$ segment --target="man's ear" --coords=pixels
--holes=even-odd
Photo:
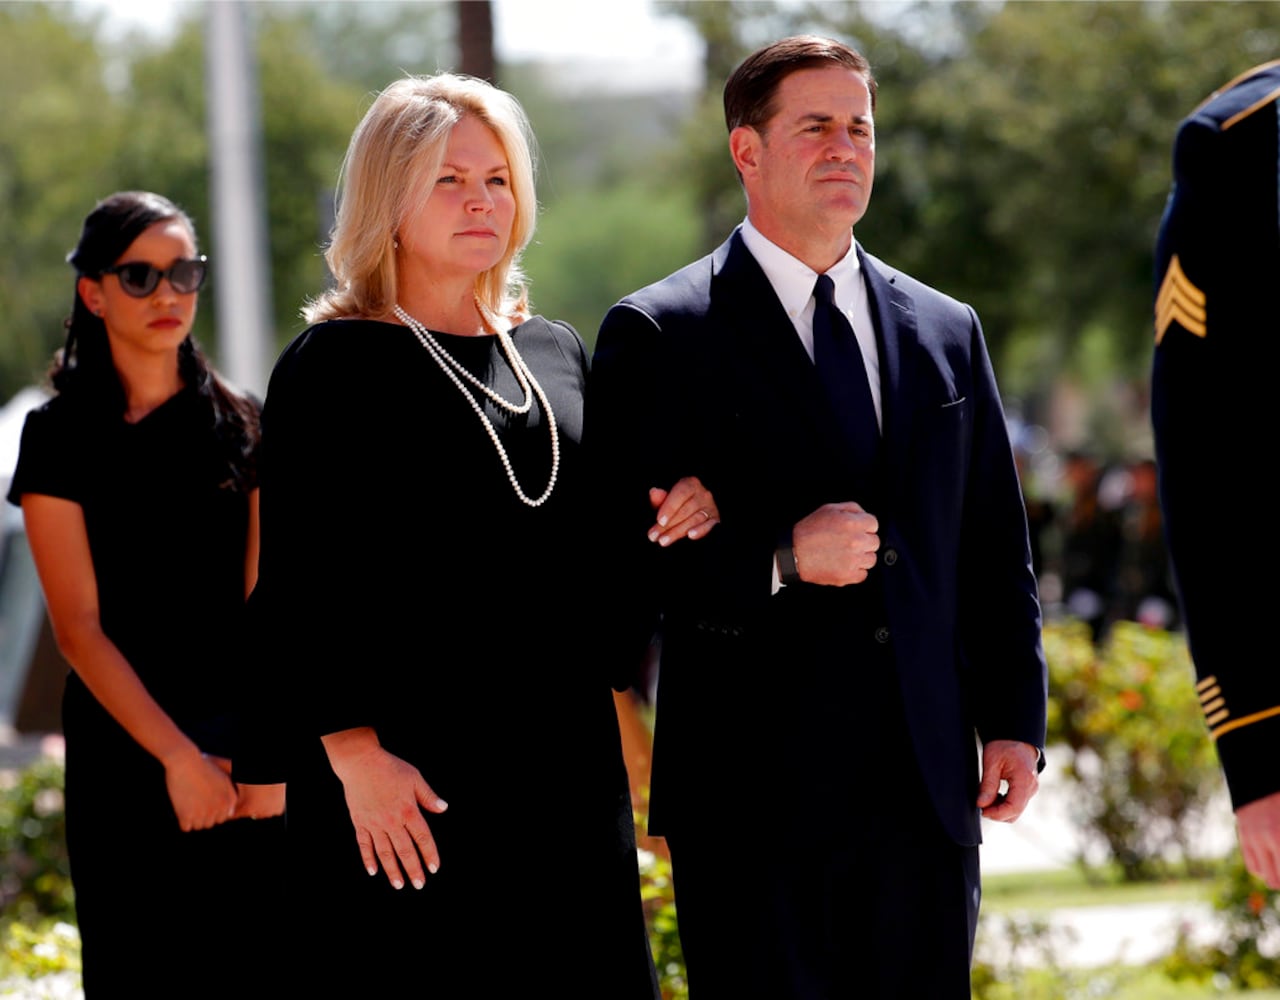
[[[82,276],[77,279],[77,292],[89,311],[95,315],[102,316],[104,295],[100,282],[88,277]]]
[[[729,145],[731,156],[738,171],[744,178],[756,171],[759,161],[759,151],[763,143],[763,139],[759,132],[751,126],[742,125],[732,129],[729,138]]]

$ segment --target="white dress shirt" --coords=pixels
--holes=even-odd
[[[812,326],[815,306],[813,291],[818,276],[817,272],[763,236],[747,218],[740,226],[744,244],[760,266],[795,328],[798,338],[812,361],[814,355]],[[856,242],[852,240],[845,256],[826,271],[834,283],[834,299],[853,329],[862,355],[878,423],[883,427],[879,370],[879,358],[867,293],[856,251]],[[783,586],[776,556],[773,564],[771,593],[776,594]]]
[[[817,272],[766,238],[746,218],[741,225],[742,240],[765,274],[776,295],[792,322],[799,338],[812,361],[814,352],[812,325],[814,310],[813,288],[818,276]],[[826,272],[833,280],[835,301],[852,327],[863,358],[878,422],[883,427],[880,385],[880,364],[867,293],[856,251],[856,242],[852,240],[846,255]]]

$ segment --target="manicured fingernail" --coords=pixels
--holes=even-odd
[[[695,539],[699,537],[700,533],[700,529],[690,529],[687,536],[691,539]]]
[[[665,516],[660,516],[658,519],[658,524],[664,527],[668,524],[668,518]]]
[[[664,535],[659,538],[659,545],[665,547],[669,545],[671,541],[670,536]]]
[[[445,800],[441,799],[437,799],[437,803],[440,810],[442,811],[448,809],[448,804]]]
[[[369,866],[365,869],[370,876],[373,876],[377,874],[377,870],[376,866]]]
[[[659,533],[657,529],[652,529],[648,534],[648,540],[651,542],[656,542],[658,539]]]
[[[402,889],[404,884],[402,880],[398,878],[392,880],[392,884],[394,889],[398,890]]]
[[[428,871],[432,874],[437,873],[438,869],[438,863],[434,862],[428,863]]]
[[[414,888],[420,890],[425,886],[425,880],[420,878],[415,878],[413,881]]]

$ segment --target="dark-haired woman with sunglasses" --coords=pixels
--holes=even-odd
[[[102,200],[85,220],[80,242],[67,259],[78,275],[66,339],[49,373],[54,397],[28,415],[8,500],[20,505],[56,640],[72,669],[64,695],[67,833],[82,948],[84,983],[88,997],[224,996],[248,990],[243,967],[233,971],[229,945],[242,947],[261,915],[282,829],[283,786],[237,787],[230,778],[239,665],[245,660],[244,601],[256,579],[258,406],[218,377],[190,334],[206,269],[190,218],[168,200],[148,192],[121,192]]]

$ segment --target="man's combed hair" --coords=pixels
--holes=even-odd
[[[800,35],[783,39],[748,56],[735,70],[726,83],[723,96],[726,125],[729,131],[741,126],[752,127],[761,133],[775,112],[775,96],[782,81],[793,72],[835,64],[847,67],[865,77],[870,94],[872,111],[875,107],[877,87],[867,59],[849,46],[836,40],[814,35]]]

